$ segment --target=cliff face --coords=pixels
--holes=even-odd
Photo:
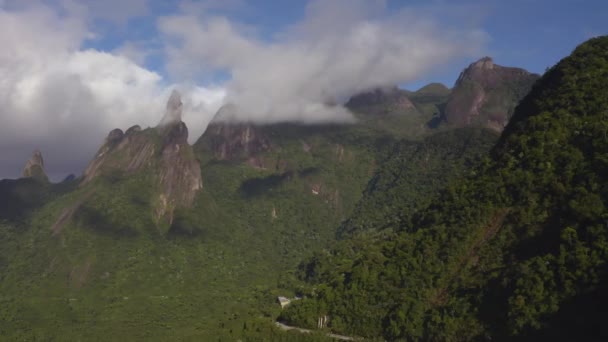
[[[199,163],[194,156],[192,148],[187,142],[188,130],[186,126],[181,120],[181,101],[178,93],[174,92],[169,100],[166,113],[159,126],[143,130],[138,126],[131,127],[124,133],[119,129],[115,129],[110,132],[95,157],[85,170],[81,186],[85,186],[101,176],[112,177],[116,175],[128,175],[140,172],[152,173],[155,177],[159,191],[155,213],[158,220],[165,217],[171,222],[173,211],[178,207],[188,207],[192,205],[197,191],[202,190],[202,181]]]
[[[346,107],[354,110],[366,108],[374,106],[384,106],[385,110],[383,114],[387,114],[392,112],[403,113],[416,108],[408,96],[408,92],[395,87],[391,88],[383,89],[375,89],[368,92],[362,93],[354,96],[346,103]],[[381,113],[373,113],[377,115]]]
[[[466,68],[460,75],[450,95],[445,108],[444,119],[448,124],[458,127],[474,125],[486,127],[501,132],[508,122],[517,104],[529,91],[539,76],[528,72],[523,69],[496,65],[490,57],[485,57]]]
[[[187,142],[188,134],[188,130],[185,124],[181,121],[165,127],[162,135],[163,141],[161,150],[159,174],[161,190],[160,200],[160,204],[157,210],[157,218],[169,213],[172,215],[174,209],[181,206],[186,207],[190,207],[194,200],[196,193],[203,188],[200,166],[194,155],[192,148]]]
[[[44,167],[44,161],[42,155],[40,151],[36,150],[33,154],[31,158],[27,161],[22,174],[23,178],[33,178],[40,181],[48,182],[48,178],[45,172]]]
[[[263,153],[273,151],[268,128],[275,125],[260,125],[248,122],[243,122],[237,121],[232,117],[233,109],[229,104],[220,109],[204,133],[198,140],[195,145],[201,151],[204,156],[217,160],[232,161],[243,161],[255,168],[259,168],[263,169],[270,166],[259,156]]]
[[[270,140],[262,131],[259,127],[253,124],[245,123],[228,123],[218,122],[210,124],[205,133],[203,138],[206,139],[211,152],[216,159],[223,160],[232,160],[252,157],[259,153],[271,150]]]
[[[157,150],[155,134],[149,130],[144,131],[138,126],[133,126],[125,133],[120,129],[115,129],[110,132],[106,138],[104,143],[97,153],[95,157],[85,169],[81,185],[85,185],[104,173],[108,173],[114,170],[130,173],[138,171],[147,166],[151,166],[156,149]]]

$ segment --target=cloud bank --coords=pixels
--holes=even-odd
[[[350,95],[377,87],[399,84],[414,80],[432,68],[456,57],[477,55],[486,35],[477,29],[459,29],[452,27],[441,27],[430,11],[425,14],[415,10],[403,10],[390,14],[384,1],[348,0],[316,0],[309,2],[303,19],[269,40],[258,39],[250,31],[225,17],[209,15],[188,6],[188,12],[162,18],[158,22],[159,30],[165,37],[168,69],[175,75],[181,76],[197,72],[203,74],[218,70],[226,71],[231,76],[226,84],[227,102],[234,105],[228,116],[233,119],[261,122],[296,121],[305,122],[348,121],[353,118],[343,107],[326,104],[340,103]]]
[[[162,116],[167,98],[175,87],[182,93],[184,104],[184,120],[190,129],[190,142],[198,138],[221,106],[227,103],[224,119],[266,123],[290,121],[306,122],[349,122],[353,116],[340,105],[352,94],[376,87],[405,83],[456,57],[476,56],[485,39],[483,32],[457,24],[449,25],[436,19],[438,15],[419,9],[388,10],[384,0],[313,0],[308,3],[302,18],[272,35],[259,34],[257,28],[240,23],[227,14],[243,5],[243,1],[182,1],[169,12],[152,13],[150,7],[154,0],[107,0],[0,0],[0,102],[0,178],[17,177],[33,150],[42,149],[51,179],[58,180],[71,173],[79,174],[94,154],[108,132],[115,127],[126,129],[132,125],[155,126]],[[126,33],[131,19],[145,17],[153,23],[151,32],[141,40],[114,36]],[[157,67],[145,67],[151,41],[156,54],[161,53]],[[110,37],[119,43],[104,49],[103,41]],[[213,83],[201,81],[215,79]]]
[[[162,117],[166,101],[172,89],[177,88],[184,94],[184,119],[190,128],[192,141],[202,133],[210,119],[220,106],[224,95],[223,89],[199,87],[193,84],[168,84],[158,73],[145,69],[121,54],[113,54],[92,49],[81,50],[84,41],[93,35],[89,30],[88,22],[89,18],[76,8],[62,7],[62,12],[39,3],[32,4],[9,10],[0,8],[0,75],[0,178],[18,176],[24,164],[34,149],[42,149],[51,178],[57,180],[71,173],[79,173],[94,154],[109,130],[118,127],[125,129],[132,125],[155,126]]]

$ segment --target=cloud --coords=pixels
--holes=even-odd
[[[339,103],[352,94],[376,87],[399,84],[414,80],[435,67],[456,57],[477,56],[486,38],[485,32],[466,26],[462,30],[456,25],[442,27],[439,20],[429,8],[407,8],[392,14],[388,12],[385,1],[343,0],[314,0],[308,4],[304,18],[298,23],[286,28],[270,40],[261,39],[228,18],[199,12],[195,14],[183,13],[159,18],[158,28],[165,40],[168,71],[179,78],[194,74],[200,77],[222,70],[230,75],[226,88],[226,100],[235,106],[228,116],[235,120],[263,122],[296,121],[306,122],[347,121],[353,118],[344,108],[326,103]]]
[[[170,84],[158,73],[143,68],[124,55],[116,54],[90,49],[83,50],[81,46],[91,34],[87,18],[66,8],[49,7],[35,2],[28,6],[11,9],[0,9],[0,71],[0,178],[16,177],[34,149],[40,148],[44,155],[48,171],[53,179],[58,179],[70,173],[79,173],[94,154],[109,130],[118,127],[125,129],[132,125],[155,126],[162,117],[166,101],[172,88],[178,88],[184,95],[184,118],[190,129],[192,142],[202,133],[210,119],[220,106],[224,95],[222,88],[205,88],[190,84]]]
[[[71,173],[80,173],[102,142],[108,131],[116,127],[125,129],[132,125],[155,126],[162,116],[166,101],[173,87],[181,91],[184,103],[184,121],[188,124],[191,142],[200,136],[221,105],[231,103],[223,114],[234,119],[261,122],[299,121],[304,122],[352,121],[350,113],[339,104],[352,94],[375,87],[404,83],[415,79],[431,69],[456,57],[478,55],[478,49],[484,42],[485,34],[469,24],[462,14],[446,22],[444,13],[439,14],[425,8],[407,8],[389,13],[384,0],[314,0],[309,2],[302,19],[271,36],[258,37],[257,32],[268,32],[225,17],[249,10],[243,0],[162,2],[146,0],[0,0],[0,113],[0,178],[16,177],[34,149],[41,149],[47,163],[47,170],[54,180]],[[156,21],[156,27],[132,27],[133,18],[143,17],[145,22]],[[201,85],[201,80],[224,80],[218,85]],[[163,16],[155,18],[150,8],[162,9]],[[155,70],[147,69],[148,63],[155,65]],[[160,50],[165,60],[158,60]],[[103,46],[105,50],[89,48]],[[168,75],[161,74],[166,68]]]
[[[124,24],[131,18],[143,16],[149,14],[148,0],[105,0],[101,1],[97,0],[80,0],[80,2],[86,4],[91,16],[95,16],[97,18],[108,20],[118,24]]]
[[[94,20],[105,20],[120,25],[125,25],[129,19],[146,15],[150,13],[149,0],[105,0],[101,1],[97,0],[0,0],[0,8],[4,8],[10,10],[15,10],[30,9],[34,7],[41,7],[48,6],[60,9],[70,15],[75,15],[81,19]]]

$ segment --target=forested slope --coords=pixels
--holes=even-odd
[[[495,339],[554,337],[563,338],[607,339],[607,330],[599,323],[607,319],[604,309],[607,270],[608,246],[607,204],[608,190],[608,36],[587,41],[545,74],[519,106],[494,150],[467,179],[450,185],[428,206],[390,232],[385,230],[374,235],[358,235],[328,252],[321,253],[300,267],[300,277],[309,283],[305,299],[297,303],[281,315],[285,321],[304,326],[312,326],[320,314],[330,316],[329,328],[342,333],[390,339],[462,340],[478,338]]]

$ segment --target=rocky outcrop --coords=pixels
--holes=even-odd
[[[192,148],[188,143],[188,130],[186,126],[181,120],[181,110],[182,104],[178,93],[174,91],[169,99],[166,112],[158,127],[143,130],[138,126],[133,126],[124,133],[119,129],[115,129],[110,132],[94,158],[85,170],[81,186],[85,186],[101,176],[125,176],[139,172],[150,172],[156,176],[159,195],[155,209],[155,213],[158,220],[165,218],[171,223],[174,208],[191,206],[197,193],[203,186],[200,167],[199,163],[195,157]]]
[[[141,131],[142,130],[140,126],[139,125],[135,125],[131,127],[125,132],[125,135],[129,136],[133,134]]]
[[[461,73],[454,87],[446,105],[443,117],[448,124],[458,127],[475,125],[484,126],[500,132],[506,125],[519,101],[527,94],[539,76],[528,72],[523,69],[496,65],[490,57],[485,57],[473,63]]]
[[[269,137],[262,126],[246,122],[240,122],[232,120],[232,113],[231,108],[228,104],[220,109],[199,140],[196,144],[203,146],[206,153],[219,160],[243,160],[252,166],[258,168],[263,168],[263,161],[257,157],[260,153],[272,150],[272,146]]]
[[[183,104],[181,100],[181,96],[179,92],[175,90],[173,90],[170,96],[166,106],[166,111],[164,116],[160,122],[158,126],[164,126],[174,124],[181,122],[182,114]]]
[[[415,106],[408,96],[409,92],[395,87],[383,89],[379,88],[353,96],[345,105],[348,108],[355,111],[369,109],[369,107],[379,106],[386,107],[385,113],[395,112],[400,113],[415,109]]]
[[[434,82],[436,83],[431,83],[426,85],[419,89],[414,93],[414,95],[419,96],[424,96],[424,95],[440,97],[441,96],[449,96],[449,95],[451,91],[448,87],[441,83],[438,83]]]
[[[123,172],[130,173],[138,171],[147,166],[151,166],[154,162],[154,155],[158,148],[154,138],[154,132],[147,131],[137,132],[131,132],[127,135],[123,133],[121,129],[114,129],[107,136],[104,143],[97,153],[95,157],[85,169],[81,185],[85,185],[102,174],[109,174],[113,172]]]
[[[187,142],[188,134],[188,129],[182,121],[164,127],[162,149],[160,163],[160,183],[161,189],[160,204],[157,208],[156,214],[159,218],[169,214],[169,222],[172,222],[172,214],[174,209],[181,206],[188,207],[192,205],[197,192],[203,188],[200,166],[194,155],[192,148]]]
[[[44,161],[41,153],[39,150],[35,150],[31,158],[26,162],[22,175],[25,178],[33,178],[44,182],[48,182],[48,178],[45,172],[44,167]]]
[[[215,158],[222,160],[249,159],[261,152],[269,151],[271,148],[270,140],[263,133],[259,127],[253,124],[245,123],[221,123],[211,123],[204,134],[208,140],[208,145]]]

